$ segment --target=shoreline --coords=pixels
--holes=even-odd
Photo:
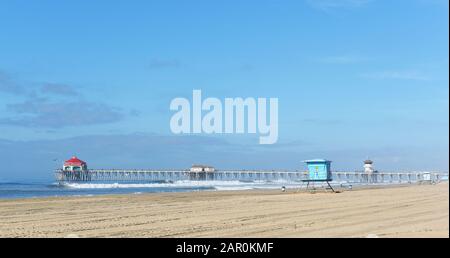
[[[72,194],[51,195],[19,197],[0,197],[0,202],[11,200],[44,199],[74,198],[111,196],[136,195],[151,195],[173,193],[180,193],[178,194],[196,192],[236,192],[259,191],[264,191],[281,192],[281,185],[274,187],[267,187],[247,186],[250,188],[244,187],[241,189],[235,189],[233,186],[232,189],[225,189],[221,186],[222,189],[216,189],[213,185],[209,188],[197,189],[180,189],[174,188],[167,191],[138,191],[144,189],[148,190],[153,188],[142,187],[118,188],[113,187],[97,188],[79,188],[63,187],[66,189],[71,190],[106,190],[113,191],[116,189],[128,190],[128,192],[116,193],[97,193],[91,192]],[[414,183],[400,183],[370,184],[348,183],[335,184],[331,183],[335,191],[354,191],[368,189],[375,189],[394,188],[415,186],[422,184]],[[299,184],[297,185],[290,184],[286,185],[286,192],[298,192],[306,191],[306,185]],[[36,183],[36,185],[47,185],[47,187],[54,187],[54,184]],[[324,191],[324,185],[319,185],[317,192]],[[445,180],[437,183],[444,183],[449,181]],[[137,190],[134,192],[130,190]]]
[[[0,199],[0,237],[65,237],[69,236],[88,237],[365,237],[372,234],[381,237],[449,237],[449,207],[448,182],[442,182],[436,185],[409,185],[358,187],[335,194],[319,191],[315,194],[291,189],[284,193],[279,190],[244,190],[175,192],[54,197],[15,199]]]

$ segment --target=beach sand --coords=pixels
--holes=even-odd
[[[313,194],[306,192],[297,193],[293,190],[283,193],[277,190],[259,191],[236,191],[145,194],[83,197],[48,198],[13,200],[0,200],[0,237],[444,237],[449,238],[449,193],[448,182],[436,185],[416,185],[388,188],[351,190],[336,194],[320,192]]]

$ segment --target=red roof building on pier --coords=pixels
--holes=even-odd
[[[87,170],[87,163],[79,159],[75,156],[72,157],[72,158],[64,162],[63,169],[63,170],[68,171],[80,171]]]

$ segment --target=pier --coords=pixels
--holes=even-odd
[[[143,182],[166,181],[191,180],[214,180],[229,181],[238,180],[242,181],[249,180],[262,180],[269,181],[280,180],[299,181],[306,177],[305,172],[295,171],[269,171],[247,170],[228,170],[209,172],[194,172],[190,170],[119,170],[115,169],[107,170],[106,169],[75,171],[66,171],[61,169],[55,171],[55,177],[58,182],[93,182],[106,181],[129,182]]]
[[[55,170],[55,177],[57,181],[62,183],[67,182],[147,182],[168,181],[191,180],[205,181],[209,180],[232,181],[281,181],[300,182],[307,179],[308,175],[306,171],[295,171],[275,170],[271,171],[257,170],[216,170],[213,172],[194,172],[190,170],[131,170],[109,169],[96,169],[76,171],[66,171],[62,169]],[[371,184],[382,183],[415,183],[423,181],[429,181],[436,182],[442,180],[447,180],[446,175],[436,172],[381,172],[369,174],[362,172],[332,172],[333,183],[366,183]]]

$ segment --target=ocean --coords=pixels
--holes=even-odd
[[[208,191],[225,190],[239,190],[262,189],[281,189],[282,185],[288,188],[293,188],[300,186],[301,182],[277,181],[278,182],[260,181],[186,181],[165,181],[141,183],[118,183],[114,182],[90,183],[66,183],[61,185],[55,182],[0,182],[0,199],[30,198],[47,197],[76,196],[86,196],[116,194],[138,194],[147,193],[170,192]]]
[[[280,189],[284,186],[287,189],[297,189],[306,185],[301,182],[289,180],[278,180],[274,181],[262,180],[248,180],[244,181],[232,180],[227,181],[223,180],[207,180],[203,181],[183,180],[177,181],[161,181],[132,183],[102,182],[78,183],[69,183],[59,184],[54,181],[40,182],[0,182],[0,199],[30,198],[47,197],[78,196],[108,195],[113,194],[135,194],[150,193],[173,192],[208,191],[245,190],[258,189]],[[368,185],[368,183],[360,182],[353,180],[349,181],[343,180],[334,180],[331,184],[335,187],[353,188],[353,186]],[[409,184],[418,182],[400,181],[395,180],[390,182],[370,183],[370,185]],[[448,173],[442,174],[439,180],[448,181]],[[325,187],[320,182],[316,187]]]

